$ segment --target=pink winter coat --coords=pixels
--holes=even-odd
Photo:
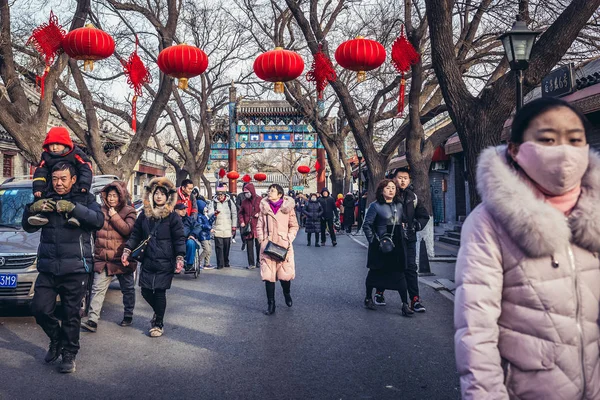
[[[272,210],[266,197],[260,203],[260,216],[257,223],[257,237],[261,246],[260,259],[261,278],[266,281],[275,282],[278,280],[285,280],[287,281],[295,279],[295,271],[294,252],[292,243],[296,236],[299,228],[295,212],[295,201],[290,197],[284,195],[284,201],[281,207],[275,215]],[[264,254],[264,250],[269,240],[281,246],[289,247],[286,260],[282,262],[278,262]],[[267,219],[268,221],[268,235],[267,232]]]
[[[456,269],[455,328],[455,349],[463,399],[600,399],[600,356],[599,352],[600,284],[600,157],[591,151],[589,167],[582,181],[582,193],[569,218],[545,202],[539,193],[506,162],[506,145],[485,150],[480,157],[477,173],[478,187],[483,202],[470,215],[464,225]]]

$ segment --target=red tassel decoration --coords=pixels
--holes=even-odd
[[[136,35],[136,43],[134,52],[131,54],[129,59],[126,63],[122,62],[124,72],[127,77],[127,82],[130,87],[134,89],[134,95],[132,101],[132,129],[135,134],[137,125],[137,101],[138,97],[142,96],[142,89],[144,84],[152,82],[151,76],[148,70],[137,53],[138,45],[139,43]]]
[[[44,57],[45,63],[45,68],[42,76],[36,76],[36,86],[40,86],[41,96],[44,95],[45,80],[51,66],[57,57],[62,51],[62,41],[66,33],[62,26],[58,23],[58,19],[51,10],[49,21],[37,27],[27,41],[26,45],[33,45],[37,52]]]
[[[337,77],[335,70],[331,61],[322,51],[322,45],[319,45],[319,50],[314,56],[314,58],[311,69],[306,75],[306,79],[310,82],[314,82],[316,83],[318,99],[322,99],[323,95],[323,92],[329,81],[335,81]]]
[[[401,34],[392,45],[392,63],[397,70],[401,75],[401,80],[399,92],[398,113],[401,117],[403,115],[405,92],[406,81],[404,78],[404,74],[410,70],[411,66],[419,62],[421,58],[419,54],[408,40],[404,32],[404,25],[401,29]]]

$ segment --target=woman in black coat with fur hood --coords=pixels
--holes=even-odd
[[[151,306],[155,313],[149,333],[152,337],[163,336],[163,321],[166,308],[166,290],[170,288],[174,274],[180,272],[184,266],[184,257],[186,253],[186,240],[181,219],[173,210],[177,200],[177,194],[174,184],[165,178],[159,177],[151,180],[144,195],[144,209],[137,219],[130,238],[126,244],[122,259],[123,265],[128,266],[128,258],[132,251],[151,235],[152,236],[147,245],[142,263],[139,281],[142,295]]]

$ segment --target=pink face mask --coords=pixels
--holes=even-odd
[[[528,176],[540,187],[550,195],[558,196],[566,193],[577,187],[581,182],[581,180],[587,169],[589,161],[589,145],[578,147],[569,145],[549,146],[545,146],[529,141],[521,144],[515,160]]]

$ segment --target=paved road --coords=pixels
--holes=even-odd
[[[0,316],[0,399],[61,399],[65,397],[94,399],[122,398],[285,399],[459,399],[458,380],[453,358],[452,302],[422,284],[422,295],[428,312],[408,319],[401,316],[399,296],[388,293],[388,305],[373,312],[363,308],[366,250],[347,237],[341,235],[338,247],[306,248],[304,233],[296,241],[297,278],[292,284],[293,308],[286,308],[279,285],[277,291],[277,313],[269,318],[261,313],[266,306],[265,291],[257,270],[244,270],[245,258],[238,243],[232,247],[232,269],[204,271],[197,281],[190,275],[176,277],[168,296],[165,335],[161,338],[146,337],[152,310],[138,294],[133,327],[124,328],[117,325],[123,315],[119,290],[109,290],[97,333],[83,333],[76,374],[61,375],[51,366],[42,363],[48,341],[32,317],[6,310]]]

